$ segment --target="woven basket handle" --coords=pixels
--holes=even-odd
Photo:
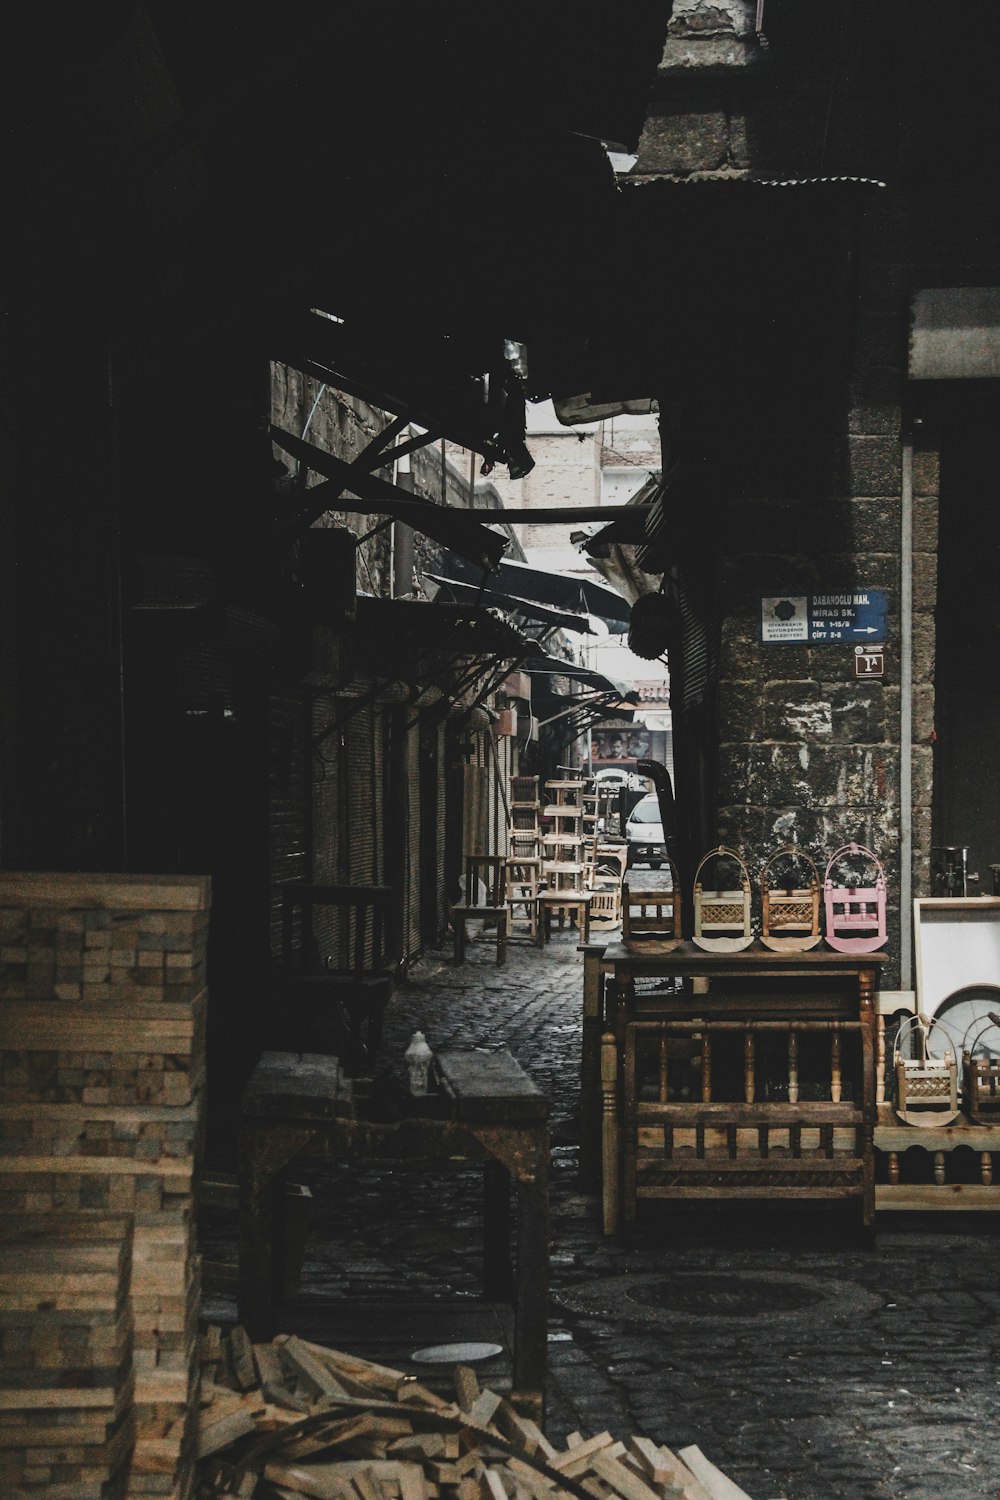
[[[748,869],[744,861],[738,852],[722,845],[707,852],[700,861],[695,872],[694,883],[697,887],[702,869],[709,860],[720,858],[727,858],[738,866],[742,872],[743,882],[749,885],[750,878]]]
[[[1000,1011],[989,1011],[985,1015],[974,1018],[966,1029],[962,1039],[961,1047],[963,1054],[967,1051],[972,1055],[976,1046],[987,1031],[994,1028],[1000,1030]],[[975,1031],[971,1044],[967,1046],[970,1034]]]
[[[877,856],[868,847],[852,842],[842,846],[832,854],[827,864],[823,882],[827,886],[832,884],[831,873],[839,859],[848,854],[864,856],[876,867],[877,872],[876,885],[880,880],[884,885],[885,877],[883,866]]]
[[[936,1017],[928,1017],[920,1012],[905,1018],[899,1026],[893,1046],[893,1067],[898,1061],[901,1040],[914,1031],[922,1032],[924,1037],[924,1051],[926,1055],[931,1032],[938,1029],[943,1032],[955,1053],[956,1058],[961,1055],[961,1047],[956,1049],[954,1034],[945,1022]]]
[[[761,873],[761,888],[768,888],[767,883],[768,872],[773,864],[783,858],[808,866],[812,873],[812,879],[818,886],[819,876],[817,867],[806,851],[795,845],[786,845],[773,853],[764,864]]]

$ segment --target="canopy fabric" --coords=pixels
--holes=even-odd
[[[541,653],[526,659],[524,669],[532,676],[540,679],[564,677],[587,684],[603,693],[615,693],[623,700],[637,701],[637,694],[624,683],[611,678],[591,668]]]
[[[589,622],[587,616],[553,609],[539,603],[495,590],[482,591],[478,586],[438,575],[426,573],[421,577],[440,591],[433,597],[440,598],[442,593],[449,593],[457,603],[484,603],[484,596],[492,603],[499,604],[510,612],[549,627],[567,630],[583,634],[596,634]]]
[[[471,610],[460,604],[407,599],[388,599],[358,595],[358,639],[381,649],[389,641],[412,645],[416,650],[446,649],[454,656],[486,656],[519,660],[536,648],[534,643],[513,626],[498,609]]]
[[[630,607],[622,597],[604,584],[593,579],[551,572],[524,563],[502,560],[485,582],[486,589],[549,605],[565,611],[590,613],[603,620],[611,633],[620,634],[628,630]],[[465,561],[457,558],[449,561],[449,573],[464,581],[482,584],[482,576]]]

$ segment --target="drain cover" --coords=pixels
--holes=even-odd
[[[700,1321],[735,1326],[758,1323],[774,1324],[775,1319],[813,1321],[820,1306],[823,1320],[855,1315],[881,1305],[881,1299],[850,1282],[754,1268],[733,1269],[722,1272],[687,1271],[619,1276],[555,1292],[552,1299],[569,1310],[622,1322],[657,1322]]]

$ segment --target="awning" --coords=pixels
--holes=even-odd
[[[591,668],[541,653],[530,657],[524,662],[524,668],[532,677],[542,681],[563,677],[583,684],[603,694],[615,695],[623,701],[638,702],[638,694],[624,683],[611,678]]]
[[[514,628],[499,610],[470,610],[463,606],[408,599],[387,599],[359,594],[357,601],[357,625],[348,638],[347,670],[336,684],[315,684],[324,695],[342,700],[332,720],[313,737],[316,746],[342,729],[346,720],[371,703],[408,703],[416,713],[436,705],[464,712],[486,701],[515,666],[538,647]]]
[[[611,545],[639,545],[650,540],[663,526],[663,482],[660,474],[651,474],[645,484],[619,509],[615,519],[587,538],[580,541],[581,549],[592,558],[605,557]],[[578,534],[573,534],[573,541],[577,540]]]
[[[584,634],[596,634],[586,615],[557,610],[535,602],[494,590],[485,591],[476,585],[424,572],[421,577],[434,588],[434,600],[450,597],[456,603],[481,605],[486,601],[499,605],[512,614],[520,615],[523,620],[542,624],[551,629],[562,629]]]
[[[383,652],[388,644],[399,654],[392,661],[392,672],[399,673],[409,653],[445,652],[456,658],[486,657],[519,661],[538,648],[536,644],[513,626],[499,609],[471,609],[466,606],[446,602],[403,599],[385,599],[360,594],[358,602],[357,640],[362,653],[375,656],[383,673],[387,665]]]
[[[627,630],[629,621],[629,606],[620,596],[604,584],[591,579],[549,572],[530,565],[504,560],[485,581],[486,588],[572,612],[586,612],[603,620],[611,633],[621,634]],[[457,560],[449,564],[449,573],[455,573],[461,580],[481,585],[483,576],[473,571],[465,561]]]

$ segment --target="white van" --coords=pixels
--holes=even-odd
[[[654,869],[659,869],[666,858],[666,844],[657,794],[653,792],[643,797],[632,810],[626,822],[626,837],[629,847],[629,864],[647,863]]]

